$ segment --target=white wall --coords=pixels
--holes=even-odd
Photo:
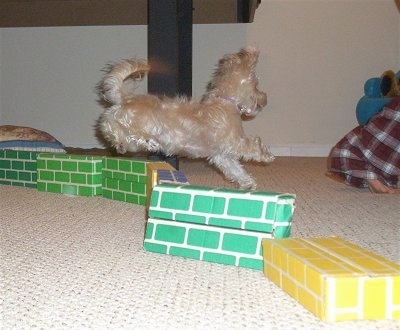
[[[132,27],[105,27],[29,28],[1,29],[2,65],[1,78],[3,90],[1,101],[2,123],[6,124],[25,125],[45,130],[54,135],[67,146],[78,146],[89,147],[97,144],[93,127],[102,110],[96,100],[95,86],[102,76],[102,70],[107,62],[131,56],[145,57],[147,53],[147,28],[142,25]],[[142,91],[147,90],[144,84]]]
[[[394,0],[394,3],[395,1],[397,8],[397,10],[400,14],[400,0]],[[398,24],[399,33],[398,37],[399,41],[399,52],[400,50],[400,24]],[[399,57],[399,61],[400,63],[400,59]]]
[[[386,69],[398,70],[399,51],[397,35],[400,16],[393,0],[325,1],[278,1],[263,1],[256,13],[255,23],[248,26],[248,40],[258,43],[264,56],[260,73],[261,80],[269,93],[269,104],[263,116],[263,120],[251,122],[248,126],[249,131],[264,132],[267,141],[284,153],[295,153],[322,152],[327,149],[356,124],[355,105],[362,94],[364,81],[372,76],[379,75]]]
[[[263,0],[256,12],[255,22],[251,24],[194,25],[193,74],[193,97],[200,97],[217,61],[223,54],[235,51],[246,44],[255,44],[261,49],[261,56],[258,68],[260,87],[268,91],[269,103],[257,119],[244,123],[248,135],[260,135],[278,155],[326,155],[330,147],[349,130],[356,125],[355,106],[362,93],[365,80],[388,69],[398,70],[400,66],[400,16],[394,0]],[[94,88],[101,76],[101,69],[107,62],[133,56],[145,57],[147,52],[147,28],[143,26],[123,26],[117,27],[19,28],[0,29],[0,123],[31,126],[50,132],[66,145],[87,147],[98,146],[93,127],[101,111],[97,103]],[[145,92],[146,85],[145,81],[139,91]]]
[[[2,80],[1,78],[3,74],[2,73],[2,41],[1,43],[2,38],[1,29],[0,30],[0,126],[3,121],[2,120],[2,86]]]

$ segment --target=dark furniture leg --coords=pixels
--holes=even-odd
[[[179,95],[185,95],[191,98],[192,92],[192,23],[193,19],[192,4],[192,0],[148,0],[148,57],[150,65],[154,70],[149,71],[148,82],[148,92],[152,94],[164,95],[172,97]],[[154,155],[153,158],[159,157],[168,162],[178,170],[179,165],[178,156],[166,157],[163,155]]]

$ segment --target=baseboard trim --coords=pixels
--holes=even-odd
[[[303,157],[327,157],[329,154],[332,146],[324,145],[296,145],[294,146],[271,146],[270,149],[273,154],[277,156],[282,156]]]
[[[332,146],[328,145],[294,145],[290,146],[290,145],[286,146],[270,146],[271,152],[276,156],[281,156],[304,157],[327,157],[329,154]],[[84,148],[88,149],[93,148],[104,148],[104,146],[99,144],[78,144],[73,147],[80,148]]]

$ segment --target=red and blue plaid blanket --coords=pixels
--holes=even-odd
[[[344,179],[346,183],[358,187],[367,187],[366,179],[378,179],[382,182],[391,187],[396,187],[400,173],[400,97],[397,97],[378,113],[365,125],[356,127],[340,140],[333,148],[330,154],[329,163],[329,172],[337,175]]]

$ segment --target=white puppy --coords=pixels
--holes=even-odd
[[[110,67],[100,85],[103,97],[111,105],[102,115],[99,120],[99,127],[106,140],[120,153],[146,151],[193,158],[205,158],[223,172],[226,178],[236,183],[243,189],[256,189],[256,182],[246,171],[240,163],[241,159],[245,161],[270,162],[275,158],[261,142],[260,137],[250,138],[246,137],[242,125],[242,115],[254,117],[267,104],[267,94],[257,89],[258,81],[255,70],[259,54],[258,48],[247,47],[234,54],[225,55],[219,62],[213,77],[201,101],[196,102],[183,97],[170,98],[151,95],[134,95],[132,85],[128,83],[129,78],[140,79],[151,69],[145,60],[124,60]]]

